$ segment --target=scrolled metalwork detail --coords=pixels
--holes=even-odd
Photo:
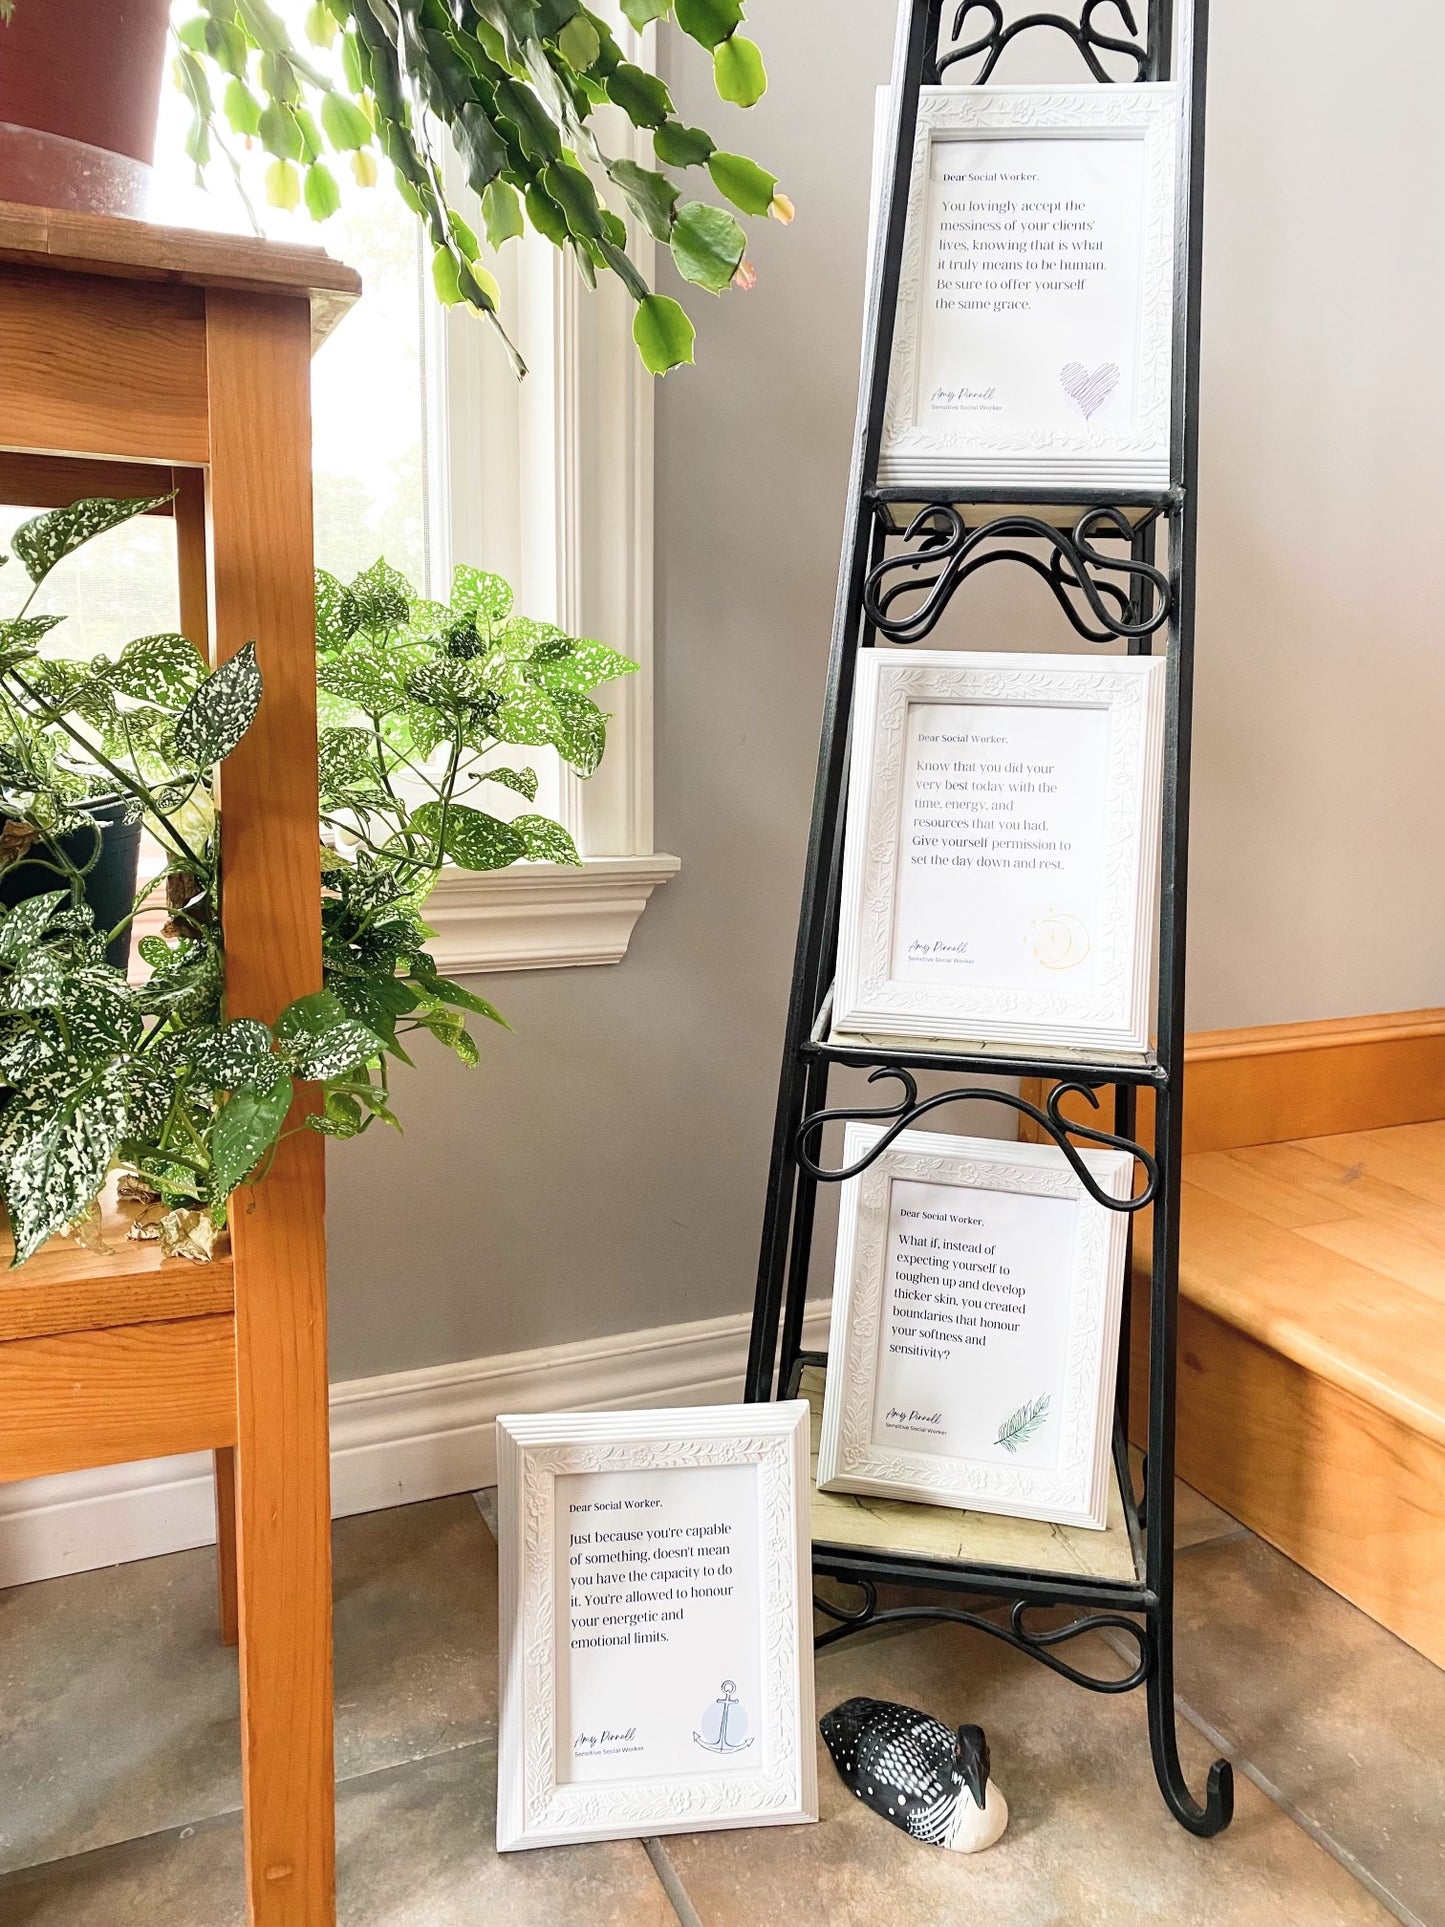
[[[858,1629],[872,1620],[877,1613],[877,1588],[870,1580],[850,1579],[842,1582],[853,1586],[863,1595],[862,1602],[856,1609],[851,1609],[828,1599],[814,1590],[813,1601],[815,1607],[829,1617],[840,1623],[840,1628],[825,1637],[840,1638],[848,1631]]]
[[[828,1616],[840,1622],[815,1636],[815,1650],[820,1650],[871,1626],[923,1621],[961,1624],[980,1631],[1037,1660],[1072,1683],[1101,1694],[1112,1695],[1134,1691],[1149,1678],[1153,1664],[1153,1645],[1148,1629],[1120,1612],[1083,1613],[1063,1626],[1036,1630],[1027,1626],[1024,1615],[1038,1603],[1024,1600],[1014,1601],[1007,1622],[962,1608],[924,1605],[876,1609],[876,1589],[867,1581],[849,1580],[868,1596],[857,1612],[841,1608],[819,1598],[816,1602]],[[1102,1676],[1084,1671],[1059,1656],[1053,1648],[1087,1634],[1107,1630],[1118,1632],[1134,1641],[1138,1657],[1126,1673],[1116,1676]]]
[[[1141,638],[1156,632],[1169,617],[1169,580],[1162,571],[1133,553],[1111,554],[1096,545],[1107,533],[1131,543],[1133,530],[1122,510],[1112,506],[1090,507],[1067,532],[1038,517],[1020,513],[997,517],[970,531],[954,507],[935,503],[918,512],[904,533],[905,541],[918,541],[916,550],[885,555],[867,574],[863,597],[866,617],[890,643],[911,644],[923,641],[935,628],[959,584],[978,569],[1003,560],[1025,565],[1047,583],[1075,631],[1092,643]],[[1043,542],[1051,550],[1047,561],[1023,548],[985,546],[1009,539]],[[917,593],[923,598],[902,614],[893,613],[899,601]],[[1128,586],[1103,578],[1122,574]]]
[[[898,1080],[905,1095],[894,1105],[872,1108],[842,1107],[813,1113],[802,1121],[795,1136],[797,1161],[815,1180],[840,1183],[859,1175],[871,1165],[903,1131],[940,1105],[973,1100],[1000,1103],[1032,1119],[1058,1146],[1084,1189],[1097,1203],[1112,1211],[1135,1212],[1152,1202],[1158,1186],[1158,1163],[1142,1146],[1128,1139],[1063,1118],[1060,1107],[1067,1097],[1080,1095],[1097,1111],[1099,1099],[1090,1085],[1076,1081],[1060,1083],[1050,1092],[1043,1109],[1020,1096],[986,1086],[945,1091],[920,1100],[916,1078],[904,1067],[881,1066],[868,1076],[870,1085],[883,1077]],[[813,1156],[808,1145],[831,1122],[858,1121],[887,1122],[889,1126],[863,1157],[838,1170],[827,1170]],[[1144,1169],[1146,1182],[1143,1190],[1123,1200],[1107,1193],[1098,1185],[1071,1140],[1072,1136],[1129,1154]]]
[[[1074,43],[1094,80],[1107,84],[1115,81],[1099,59],[1099,54],[1112,52],[1131,59],[1135,65],[1134,81],[1145,80],[1148,70],[1148,51],[1137,42],[1138,28],[1127,0],[1085,0],[1078,22],[1056,13],[1034,13],[1007,24],[1001,0],[961,0],[953,19],[949,47],[937,55],[936,70],[940,77],[951,67],[983,53],[986,57],[972,84],[985,84],[991,77],[1008,45],[1023,33],[1040,26],[1061,32]],[[1094,23],[1097,12],[1111,5],[1135,40],[1125,40],[1101,31]],[[978,11],[989,17],[989,28],[978,38],[966,44],[958,44],[968,17]]]
[[[1101,1693],[1124,1693],[1135,1689],[1149,1677],[1154,1649],[1147,1629],[1136,1620],[1120,1613],[1084,1613],[1060,1627],[1033,1630],[1025,1625],[1025,1613],[1035,1608],[1036,1601],[1016,1600],[1010,1614],[1010,1627],[1020,1648],[1030,1652],[1072,1682]],[[1132,1638],[1138,1651],[1135,1664],[1126,1675],[1104,1678],[1086,1673],[1054,1655],[1050,1649],[1079,1637],[1108,1629]]]

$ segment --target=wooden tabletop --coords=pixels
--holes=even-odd
[[[72,272],[254,292],[296,291],[310,297],[314,349],[362,292],[358,273],[320,249],[248,237],[161,226],[120,217],[47,209],[0,200],[0,262]]]
[[[0,1342],[64,1331],[178,1319],[233,1310],[234,1270],[228,1244],[223,1238],[213,1259],[205,1264],[164,1256],[158,1242],[131,1240],[129,1233],[141,1211],[118,1201],[113,1180],[102,1198],[102,1235],[108,1249],[94,1253],[61,1236],[51,1240],[22,1267],[0,1270]],[[0,1213],[0,1267],[8,1266],[13,1249],[7,1224]]]

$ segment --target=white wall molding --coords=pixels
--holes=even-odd
[[[428,946],[442,972],[453,975],[471,972],[613,964],[625,957],[634,929],[654,890],[673,876],[680,866],[678,858],[662,853],[645,856],[587,858],[582,869],[541,862],[521,864],[488,874],[445,870],[423,913],[437,935]]]
[[[331,1391],[332,1512],[339,1517],[471,1490],[496,1481],[494,1420],[504,1412],[596,1410],[722,1403],[740,1396],[750,1320],[736,1315],[342,1383]],[[212,1543],[215,1533],[210,1458],[203,1454],[117,1466],[0,1487],[0,1588]],[[810,1308],[803,1341],[810,1350],[826,1347],[828,1306]]]
[[[428,914],[442,934],[437,959],[449,971],[542,968],[619,962],[654,886],[676,872],[677,859],[653,854],[654,380],[642,367],[632,339],[633,304],[615,275],[603,275],[595,292],[583,289],[573,261],[531,231],[500,250],[490,261],[503,293],[502,308],[530,374],[518,383],[499,345],[471,312],[428,304],[429,462],[437,504],[430,531],[431,569],[439,585],[457,562],[496,570],[513,583],[526,613],[612,645],[637,662],[639,672],[603,686],[597,698],[610,715],[607,750],[599,769],[585,782],[545,748],[529,757],[543,779],[537,806],[566,824],[586,862],[583,870],[538,864],[482,876],[444,874]],[[651,137],[612,108],[605,114],[609,151],[650,165]],[[626,58],[648,67],[655,35],[632,28],[614,0],[600,0]],[[459,209],[470,210],[471,195],[456,155],[448,150],[445,173]],[[651,274],[655,246],[645,231],[634,231],[630,249],[641,271]]]

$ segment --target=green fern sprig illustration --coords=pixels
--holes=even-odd
[[[1018,1408],[1004,1420],[994,1443],[1012,1454],[1032,1440],[1047,1419],[1050,1403],[1049,1394],[1044,1394]]]

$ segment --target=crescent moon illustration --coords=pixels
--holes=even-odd
[[[1087,929],[1080,919],[1069,913],[1054,912],[1035,922],[1032,947],[1036,960],[1046,969],[1061,971],[1074,969],[1085,960],[1091,950],[1091,940]]]

